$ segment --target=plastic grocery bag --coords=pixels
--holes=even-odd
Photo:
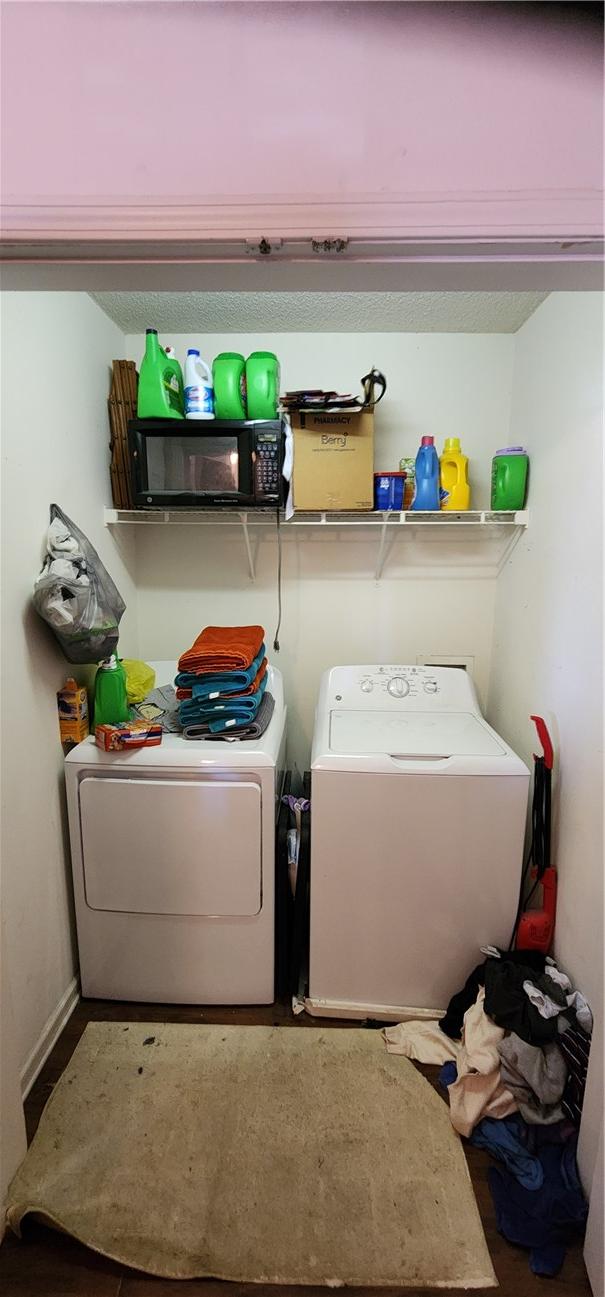
[[[47,556],[34,587],[33,602],[37,612],[51,627],[67,659],[74,663],[99,662],[116,650],[119,634],[119,623],[125,609],[125,603],[90,541],[56,504],[50,504],[50,523],[47,534]]]
[[[129,704],[141,704],[154,687],[156,678],[154,669],[141,660],[122,659],[122,663],[126,676],[127,699]]]

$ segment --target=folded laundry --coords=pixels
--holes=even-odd
[[[208,699],[194,697],[181,703],[180,708],[180,718],[183,728],[195,724],[206,722],[212,723],[222,721],[234,723],[241,723],[254,720],[267,685],[268,678],[266,671],[255,694],[235,695],[230,698]]]
[[[489,962],[501,968],[505,963],[514,964],[522,964],[534,972],[540,973],[544,971],[545,963],[544,955],[537,951],[505,951],[495,947],[484,947],[482,951],[489,956],[484,962],[476,966],[470,974],[462,990],[453,995],[448,1005],[446,1013],[439,1023],[440,1029],[451,1038],[456,1039],[461,1035],[464,1012],[475,1003],[479,987],[485,983],[485,971]]]
[[[267,661],[264,642],[259,652],[249,667],[241,670],[217,673],[206,673],[202,675],[189,672],[179,672],[176,677],[177,697],[180,701],[193,697],[208,698],[255,693],[267,668]]]
[[[566,1245],[583,1232],[587,1214],[587,1205],[583,1196],[576,1164],[577,1137],[575,1135],[563,1142],[543,1145],[537,1153],[543,1172],[543,1182],[539,1191],[526,1188],[506,1168],[492,1167],[488,1173],[488,1181],[494,1202],[498,1229],[511,1243],[530,1248],[530,1269],[537,1275],[555,1275],[563,1264]]]
[[[180,733],[179,706],[174,688],[170,685],[156,687],[148,693],[142,702],[134,705],[133,710],[138,718],[159,721],[164,731]]]
[[[513,1032],[504,1038],[498,1047],[501,1065],[501,1079],[515,1098],[522,1117],[530,1124],[551,1124],[562,1121],[563,1113],[560,1102],[563,1096],[568,1070],[562,1051],[557,1043],[549,1042],[540,1047],[529,1044]]]
[[[183,737],[190,740],[224,741],[230,742],[255,740],[261,737],[269,726],[275,706],[274,698],[267,690],[264,694],[254,720],[235,726],[218,733],[211,730],[211,726],[207,723],[201,723],[187,726],[183,732]]]
[[[178,664],[179,672],[198,673],[217,673],[248,669],[258,655],[264,640],[264,629],[260,626],[247,626],[225,627],[210,626],[203,629],[190,648],[181,655]]]

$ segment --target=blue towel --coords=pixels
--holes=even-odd
[[[254,720],[258,710],[267,685],[267,674],[265,674],[256,693],[218,700],[191,698],[182,702],[179,713],[181,724],[185,728],[205,722],[210,723],[212,733],[237,724],[242,724]]]
[[[194,698],[208,699],[215,694],[236,694],[247,688],[253,683],[262,663],[266,650],[263,642],[256,658],[246,670],[238,670],[230,672],[204,674],[200,675],[186,672],[177,673],[175,683],[177,687],[191,689]]]

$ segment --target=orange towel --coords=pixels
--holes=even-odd
[[[197,638],[191,648],[180,657],[178,665],[179,671],[200,674],[213,673],[248,668],[258,654],[264,639],[264,630],[261,626],[219,627],[210,626],[205,628]]]
[[[221,697],[228,698],[245,696],[256,692],[267,670],[268,660],[264,657],[253,682],[247,688],[231,693],[223,693]],[[176,687],[176,698],[181,701],[193,697],[193,692],[191,688]],[[205,672],[198,674],[206,674]]]

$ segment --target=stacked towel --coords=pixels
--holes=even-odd
[[[264,734],[271,721],[275,705],[273,696],[266,690],[254,720],[235,725],[231,728],[218,732],[212,730],[212,723],[203,723],[187,726],[183,732],[184,737],[191,740],[222,741],[232,742],[258,739]]]
[[[256,693],[237,695],[219,695],[207,699],[194,697],[181,703],[180,710],[180,718],[184,728],[193,724],[207,722],[211,725],[211,732],[217,732],[234,724],[247,722],[254,719],[259,707],[267,682],[267,677],[265,672]]]
[[[177,697],[181,701],[193,698],[208,699],[238,695],[247,695],[256,693],[265,674],[268,660],[264,654],[265,647],[264,642],[249,668],[230,672],[199,674],[179,671],[175,680]]]
[[[261,626],[221,627],[208,626],[204,629],[197,638],[191,648],[184,653],[179,660],[179,671],[193,674],[222,673],[247,669],[258,655],[264,640],[264,630]]]
[[[179,660],[176,681],[180,722],[187,737],[198,738],[227,736],[231,731],[253,737],[249,732],[256,720],[267,687],[267,659],[265,655],[264,630],[258,626],[242,627],[207,627],[200,634],[192,646]]]

